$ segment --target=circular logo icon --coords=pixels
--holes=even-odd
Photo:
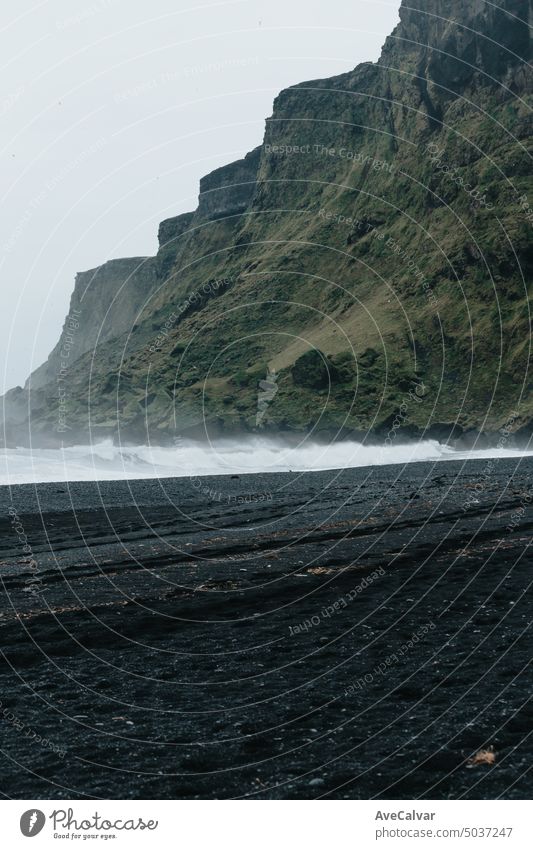
[[[22,814],[20,821],[20,828],[23,835],[27,837],[32,837],[37,835],[43,828],[45,824],[46,818],[44,813],[37,809],[30,809]]]

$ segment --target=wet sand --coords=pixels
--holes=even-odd
[[[530,798],[532,785],[531,622],[532,459],[418,464],[331,472],[126,482],[28,485],[0,489],[2,595],[0,604],[2,765],[0,790],[6,798]],[[495,755],[477,766],[468,762],[481,749]]]

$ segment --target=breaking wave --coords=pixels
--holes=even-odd
[[[0,484],[11,485],[26,483],[133,479],[297,471],[314,471],[416,462],[479,459],[497,457],[502,459],[533,455],[533,451],[528,452],[498,448],[470,451],[458,451],[434,441],[423,441],[383,446],[374,446],[353,442],[341,442],[325,445],[304,441],[299,445],[288,445],[272,439],[253,437],[246,440],[229,440],[211,444],[182,440],[172,447],[145,446],[121,447],[107,441],[90,446],[73,446],[60,449],[5,449],[0,452]]]

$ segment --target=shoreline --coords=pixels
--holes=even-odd
[[[14,471],[0,475],[0,486],[36,485],[43,483],[64,484],[78,482],[131,481],[178,479],[190,479],[200,489],[205,478],[281,474],[307,474],[400,466],[405,467],[423,463],[468,463],[526,459],[533,456],[533,449],[510,448],[504,445],[476,450],[456,450],[435,442],[406,442],[378,448],[357,443],[339,443],[333,446],[324,446],[320,462],[316,462],[316,445],[304,445],[291,452],[287,445],[261,440],[243,446],[232,442],[211,444],[204,453],[196,446],[183,443],[166,449],[150,446],[115,447],[109,442],[76,446],[64,449],[39,449],[26,453],[24,449],[7,450],[3,458],[8,470],[11,462]],[[345,455],[339,451],[342,445],[352,450]],[[192,468],[179,468],[180,462],[189,464]],[[249,465],[253,453],[255,468]],[[55,465],[62,470],[55,472]],[[195,460],[191,459],[196,449]],[[30,466],[34,472],[26,471]]]

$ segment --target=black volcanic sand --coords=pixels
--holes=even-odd
[[[529,676],[531,603],[531,459],[380,467],[334,472],[88,484],[53,484],[0,489],[2,545],[1,661],[2,794],[12,798],[530,798],[533,781],[532,708]],[[7,512],[14,505],[37,563],[30,565]],[[470,757],[493,746],[496,762],[471,766]],[[40,594],[31,591],[31,568],[42,582]]]

